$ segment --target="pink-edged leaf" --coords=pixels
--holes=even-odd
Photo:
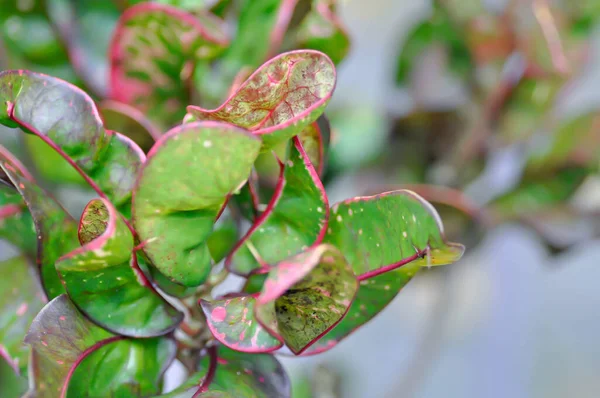
[[[161,134],[160,130],[140,111],[135,107],[115,101],[107,100],[99,104],[100,113],[106,128],[113,131],[118,131],[136,143],[143,151],[147,153]]]
[[[144,160],[144,154],[132,141],[121,135],[105,130],[96,107],[91,98],[80,89],[62,80],[41,74],[25,71],[0,71],[0,123],[10,127],[19,127],[24,131],[38,136],[67,158],[89,178],[88,183],[99,192],[103,192],[121,210],[128,209],[136,174]]]
[[[266,353],[274,351],[282,347],[282,343],[274,337],[255,320],[254,315],[255,297],[249,295],[247,296],[241,296],[211,301],[202,300],[201,305],[206,317],[208,325],[214,337],[223,344],[232,349],[239,351],[253,353]]]
[[[29,260],[23,256],[19,256],[0,262],[0,275],[6,276],[0,280],[0,310],[2,314],[0,318],[0,363],[3,357],[11,366],[16,373],[20,373],[26,370],[28,364],[29,350],[22,342],[33,319],[44,305],[46,300],[39,285],[37,274],[33,272]]]
[[[208,110],[195,106],[189,106],[187,120],[213,120],[227,122],[251,130],[254,134],[262,136],[265,148],[270,148],[278,143],[283,142],[298,134],[322,114],[334,91],[336,76],[335,68],[331,60],[325,54],[311,50],[297,50],[279,55],[261,66],[241,85],[239,89],[218,108],[214,110]]]
[[[296,254],[310,246],[319,243],[323,238],[329,216],[328,200],[323,186],[298,137],[294,137],[288,160],[282,166],[282,172],[274,194],[265,211],[240,241],[226,260],[226,265],[230,271],[240,275],[247,275]]]
[[[182,386],[170,393],[159,396],[163,398],[188,398],[192,397],[217,398],[291,398],[291,385],[284,368],[274,356],[267,354],[252,354],[234,351],[222,346],[218,346],[216,354],[216,361],[211,362],[211,358],[207,355],[199,363],[198,372],[191,376]],[[204,389],[198,389],[210,375],[211,369],[213,369],[211,383]],[[216,369],[212,368],[214,363]]]
[[[38,245],[36,261],[44,290],[48,298],[53,298],[64,292],[64,288],[61,283],[55,268],[55,263],[59,257],[78,246],[77,231],[77,224],[69,214],[54,200],[50,194],[39,187],[24,167],[4,147],[0,146],[0,167],[13,183],[25,201],[35,224]]]
[[[336,246],[345,256],[361,282],[357,295],[346,317],[306,353],[317,353],[328,349],[379,313],[398,293],[420,268],[448,264],[458,261],[464,252],[464,246],[446,241],[441,220],[433,206],[412,191],[399,190],[374,196],[353,198],[337,204],[332,207],[331,219],[324,242]]]
[[[172,281],[188,287],[197,286],[205,281],[211,270],[212,261],[207,241],[213,230],[213,226],[228,197],[244,183],[249,175],[261,145],[259,138],[242,129],[225,123],[201,122],[183,125],[170,131],[158,141],[148,155],[148,159],[140,173],[134,195],[133,220],[140,239],[144,244],[143,249],[155,267]]]
[[[110,51],[110,98],[134,106],[146,114],[161,127],[170,127],[179,122],[185,114],[185,106],[191,102],[191,81],[196,62],[212,58],[227,46],[228,40],[222,30],[221,23],[217,18],[204,15],[201,19],[197,16],[172,6],[154,3],[142,3],[127,9],[120,19],[112,40]]]
[[[63,256],[56,262],[56,267],[71,299],[76,306],[93,321],[104,328],[118,334],[136,337],[148,337],[166,334],[176,328],[183,318],[183,314],[179,312],[164,300],[149,284],[137,266],[133,259],[134,238],[129,229],[112,204],[104,199],[94,199],[85,208],[80,221],[79,236],[82,246]]]
[[[346,30],[342,22],[336,14],[336,0],[313,0],[311,10],[298,28],[296,34],[297,46],[300,48],[307,48],[317,50],[327,54],[335,64],[339,64],[346,56],[350,49],[350,39]]]
[[[148,396],[159,392],[164,371],[175,355],[175,345],[172,340],[164,338],[126,340],[121,336],[116,336],[97,326],[80,313],[66,295],[61,295],[46,305],[33,321],[24,341],[32,347],[31,365],[29,369],[30,381],[30,396],[45,398],[88,396],[91,389],[97,396]],[[105,366],[109,358],[111,367]]]
[[[358,282],[349,264],[344,257],[335,247],[328,245],[320,245],[281,262],[272,268],[256,301],[254,315],[263,327],[285,344],[297,355],[303,352],[339,323],[343,319],[351,304],[358,289]]]

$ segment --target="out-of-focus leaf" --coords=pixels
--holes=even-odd
[[[428,19],[418,24],[411,32],[403,44],[398,63],[396,74],[396,83],[403,85],[408,83],[413,70],[419,66],[415,65],[415,61],[419,59],[419,55],[427,48],[434,45],[440,45],[444,47],[448,54],[448,66],[451,72],[461,78],[465,78],[473,68],[470,52],[460,31],[450,19],[447,11],[443,7],[435,6],[433,15]]]
[[[294,257],[284,260],[271,269],[260,294],[256,299],[255,310],[255,317],[268,332],[284,343],[297,355],[303,352],[334,327],[344,318],[358,289],[358,282],[349,264],[344,257],[335,247],[328,245],[321,245],[310,249]]]
[[[290,398],[290,382],[284,369],[274,356],[267,354],[250,354],[232,351],[224,347],[218,347],[218,355],[216,372],[214,378],[210,384],[207,391],[196,394],[199,386],[206,375],[210,366],[210,360],[205,356],[199,365],[198,372],[190,377],[183,385],[173,392],[160,396],[164,398],[190,398],[194,397],[211,398]]]
[[[323,114],[318,120],[305,128],[299,135],[300,141],[316,171],[319,176],[322,176],[324,172],[327,158],[327,153],[329,149],[331,130],[330,122]]]
[[[6,276],[0,280],[0,362],[2,362],[2,357],[11,365],[16,372],[22,372],[27,369],[29,350],[22,342],[33,319],[44,305],[45,298],[41,288],[38,283],[37,276],[31,269],[31,265],[26,257],[21,256],[0,262],[0,275]]]
[[[184,316],[159,296],[145,279],[139,270],[132,265],[134,238],[126,225],[110,202],[100,199],[94,199],[85,208],[79,224],[79,236],[82,246],[60,258],[55,265],[63,281],[70,298],[79,309],[97,324],[110,331],[123,335],[137,337],[147,337],[163,335],[173,330],[181,321]]]
[[[246,234],[238,243],[226,260],[226,265],[230,271],[240,275],[247,275],[252,272],[283,260],[314,244],[318,244],[323,238],[329,215],[327,198],[325,190],[298,137],[294,137],[289,159],[281,165],[282,171],[276,190],[267,208]]]
[[[570,198],[581,185],[590,172],[587,168],[581,167],[568,167],[544,176],[533,176],[530,178],[525,177],[523,181],[513,190],[503,195],[495,200],[489,205],[489,209],[496,219],[506,220],[533,212],[538,211],[563,202]]]
[[[221,22],[204,14],[201,22],[197,16],[172,6],[156,3],[142,3],[128,9],[122,16],[115,31],[110,48],[110,98],[134,106],[143,112],[160,127],[167,128],[179,123],[185,114],[185,106],[191,102],[191,80],[197,62],[213,58],[227,46],[228,40],[222,29]]]
[[[245,218],[253,222],[255,222],[260,213],[259,208],[261,203],[260,200],[260,190],[258,176],[255,169],[253,169],[246,184],[241,188],[239,192],[231,197],[231,202],[240,212]]]
[[[128,210],[136,174],[144,160],[144,154],[131,140],[119,134],[114,134],[104,129],[96,106],[89,96],[79,89],[59,79],[31,72],[21,71],[0,71],[0,123],[10,127],[18,127],[25,131],[41,137],[57,146],[81,168],[113,202],[118,210]]]
[[[214,230],[208,238],[207,243],[209,251],[214,262],[217,263],[224,259],[234,247],[238,240],[238,230],[236,224],[230,215],[222,215],[215,225]]]
[[[270,57],[277,54],[280,45],[293,13],[298,0],[241,0],[239,15],[235,37],[232,41],[231,45],[223,55],[217,68],[210,70],[204,64],[195,74],[196,84],[204,101],[210,105],[218,104],[223,100],[237,75],[246,68],[255,69]]]
[[[329,58],[320,52],[309,50],[299,50],[282,54],[270,60],[254,72],[227,101],[215,110],[208,110],[194,106],[188,106],[188,120],[213,120],[227,122],[248,129],[263,138],[265,149],[271,148],[280,142],[284,142],[296,135],[313,122],[322,114],[332,95],[335,85],[335,67]]]
[[[0,396],[9,398],[14,397],[21,397],[26,393],[28,386],[28,381],[26,375],[17,375],[11,367],[6,361],[0,360]]]
[[[201,305],[206,317],[208,325],[214,337],[223,344],[234,350],[239,351],[253,353],[265,353],[277,350],[284,344],[274,337],[270,335],[254,317],[255,297],[251,296],[241,296],[211,301],[202,300]]]
[[[302,22],[297,31],[298,48],[307,48],[321,51],[329,56],[335,64],[339,64],[346,56],[350,49],[350,39],[342,22],[336,14],[336,0],[313,0],[311,10]]]
[[[384,308],[399,292],[421,267],[449,264],[459,260],[464,252],[464,246],[446,242],[442,223],[434,207],[412,191],[400,190],[374,196],[353,198],[332,206],[331,221],[324,241],[339,248],[350,264],[361,282],[356,298],[346,316],[337,326],[320,340],[307,353],[312,354],[324,351],[336,345],[339,341],[370,320]]]
[[[547,135],[533,136],[532,148],[527,165],[527,171],[534,173],[551,170],[555,170],[561,167],[577,164],[583,166],[589,165],[599,159],[597,149],[600,142],[600,114],[596,112],[590,112],[565,121],[561,121],[553,132]]]
[[[21,194],[27,205],[34,221],[37,235],[38,246],[36,262],[39,270],[43,287],[48,298],[52,299],[65,291],[61,283],[55,268],[55,264],[58,258],[78,246],[77,231],[77,225],[70,215],[46,192],[36,185],[35,181],[20,163],[7,150],[0,146],[0,168],[4,171]]]
[[[61,295],[46,305],[33,321],[25,340],[32,348],[30,371],[30,394],[39,397],[54,398],[58,396],[77,397],[90,396],[90,391],[101,396],[129,396],[148,395],[158,392],[163,371],[175,355],[174,343],[167,339],[124,340],[121,336],[116,336],[102,329],[83,316],[69,300],[66,295]]]
[[[140,111],[132,106],[114,101],[107,100],[101,103],[99,107],[102,119],[106,128],[113,131],[117,131],[126,136],[136,143],[146,154],[161,134],[157,127]]]
[[[162,137],[153,148],[139,175],[137,187],[134,195],[133,218],[139,237],[145,244],[143,249],[155,267],[172,281],[188,287],[197,286],[205,281],[211,269],[211,258],[207,241],[213,229],[213,225],[227,197],[243,184],[248,177],[261,145],[260,139],[244,130],[223,123],[201,122],[187,124],[172,130]]]
[[[116,21],[119,17],[119,11],[114,1],[98,0],[46,0],[45,2],[48,14],[68,52],[71,64],[80,78],[84,81],[87,87],[100,97],[105,97],[107,93],[108,62],[107,55],[111,33],[116,25]]]

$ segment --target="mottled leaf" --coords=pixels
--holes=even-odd
[[[173,358],[175,351],[174,343],[167,339],[124,340],[122,336],[116,336],[97,326],[81,314],[65,295],[61,295],[46,305],[33,321],[25,340],[32,348],[31,364],[29,370],[30,377],[31,395],[38,397],[90,397],[92,392],[95,396],[137,396],[138,392],[144,395],[157,393],[164,368]]]
[[[134,198],[134,223],[140,239],[145,243],[143,250],[158,269],[171,280],[182,285],[192,287],[203,283],[211,270],[211,260],[207,240],[213,229],[213,225],[227,197],[244,183],[248,177],[261,145],[260,139],[239,128],[226,124],[210,122],[189,123],[172,130],[162,137],[153,148],[139,176]]]
[[[332,95],[335,85],[335,66],[325,54],[311,50],[299,50],[282,54],[270,60],[258,69],[216,110],[208,110],[195,106],[188,106],[188,120],[213,120],[227,122],[250,130],[255,134],[263,137],[265,148],[271,148],[279,142],[283,142],[298,134],[322,114]]]
[[[146,337],[162,335],[171,331],[181,322],[183,315],[162,299],[145,278],[132,259],[134,239],[129,229],[110,202],[100,199],[95,199],[90,202],[83,212],[79,228],[79,238],[83,246],[61,257],[56,263],[56,267],[74,304],[93,321],[104,328],[118,334],[136,337]]]
[[[306,48],[320,51],[328,55],[335,64],[339,64],[346,56],[350,49],[350,39],[342,22],[336,14],[336,0],[313,0],[311,10],[304,19],[298,28],[297,33],[297,44],[298,48]]]
[[[143,151],[147,153],[161,134],[157,127],[140,111],[132,106],[114,101],[107,100],[100,103],[99,107],[102,119],[106,128],[114,131],[118,131],[129,138],[137,144]]]
[[[61,80],[37,73],[21,71],[0,71],[0,123],[10,127],[18,127],[25,131],[36,135],[59,148],[83,170],[113,202],[118,209],[128,208],[136,174],[144,158],[143,152],[132,141],[121,135],[113,133],[104,129],[95,104],[88,95],[79,89]]]
[[[0,168],[5,172],[24,199],[34,220],[38,243],[36,261],[41,277],[43,287],[48,298],[51,299],[64,292],[64,289],[55,268],[55,263],[58,258],[78,246],[77,231],[77,224],[67,212],[54,200],[50,194],[40,188],[18,160],[13,157],[6,149],[0,146]]]
[[[344,254],[361,282],[356,298],[346,316],[341,322],[306,353],[316,353],[330,348],[353,331],[371,319],[391,301],[421,267],[447,264],[460,260],[465,248],[458,244],[446,242],[441,221],[433,206],[411,191],[400,190],[369,197],[355,198],[333,205],[328,231],[324,241],[335,246]]]
[[[142,3],[127,9],[120,19],[112,40],[110,51],[110,98],[134,106],[146,114],[160,127],[171,127],[181,120],[185,113],[184,107],[190,103],[191,88],[190,83],[196,62],[214,57],[228,44],[227,38],[221,30],[220,22],[206,16],[201,20],[194,15],[172,6],[154,3]]]
[[[207,391],[198,393],[198,387],[206,375],[210,366],[210,360],[208,356],[204,357],[199,365],[198,372],[190,377],[183,385],[173,392],[160,396],[164,398],[194,398],[198,397],[213,398],[290,398],[290,382],[284,369],[274,356],[267,354],[250,354],[233,351],[223,347],[218,347],[217,355],[218,355],[216,372],[212,381],[209,386]]]
[[[341,253],[331,245],[322,245],[310,249],[294,257],[284,260],[271,269],[260,294],[256,299],[255,312],[256,319],[273,335],[283,342],[297,355],[303,352],[330,330],[344,318],[358,289],[358,282],[349,264]]]
[[[29,350],[22,342],[33,319],[44,305],[45,297],[35,275],[27,258],[21,256],[0,262],[0,275],[6,276],[0,280],[0,363],[3,357],[17,373],[25,371],[28,363]]]
[[[238,351],[254,353],[264,353],[274,351],[282,347],[282,342],[270,335],[254,317],[255,297],[249,295],[210,301],[202,300],[201,305],[206,317],[208,325],[214,337],[223,344],[232,349]]]
[[[297,137],[295,137],[290,148],[290,155],[285,164],[274,194],[266,209],[246,234],[240,241],[226,260],[226,266],[233,272],[240,275],[247,275],[256,270],[267,267],[295,254],[312,245],[320,243],[324,235],[329,215],[328,202],[323,185]]]
[[[322,176],[324,171],[330,142],[331,129],[329,121],[323,114],[317,121],[308,126],[298,135],[303,146],[310,160],[317,172],[319,176]]]

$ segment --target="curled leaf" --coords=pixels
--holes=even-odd
[[[145,244],[143,249],[156,268],[175,283],[190,287],[197,286],[205,281],[211,269],[211,257],[207,243],[218,215],[228,196],[243,184],[248,177],[261,145],[260,139],[239,128],[222,123],[201,122],[187,124],[170,131],[159,140],[148,155],[148,159],[140,173],[134,195],[133,218],[139,237]]]
[[[249,295],[210,301],[202,300],[201,305],[204,312],[210,329],[214,337],[223,344],[232,349],[239,351],[253,353],[265,353],[274,351],[282,347],[282,342],[272,336],[258,323],[254,317],[255,297]]]
[[[169,5],[153,3],[141,3],[130,8],[120,17],[110,48],[110,98],[134,106],[146,114],[161,127],[169,127],[179,122],[185,114],[184,107],[190,103],[190,82],[197,61],[213,57],[228,44],[227,38],[221,30],[220,22],[205,15],[203,21],[192,14]]]
[[[106,329],[122,335],[138,337],[146,337],[162,335],[174,329],[184,316],[165,301],[152,289],[139,269],[134,264],[133,254],[134,239],[129,229],[110,202],[100,199],[95,199],[90,202],[83,212],[79,229],[79,238],[83,246],[61,257],[56,264],[56,268],[64,282],[67,291],[74,304],[92,320]]]
[[[324,241],[335,246],[344,254],[361,283],[357,295],[346,317],[306,353],[317,353],[330,348],[353,331],[371,319],[391,301],[421,267],[435,266],[452,263],[460,259],[464,251],[464,247],[458,244],[446,242],[442,222],[433,206],[412,191],[401,190],[368,197],[358,197],[337,204],[332,207],[331,221]]]
[[[120,210],[128,207],[137,171],[144,159],[143,152],[130,140],[118,134],[105,130],[96,107],[91,98],[80,89],[62,80],[33,72],[23,71],[0,71],[0,123],[10,127],[19,127],[24,131],[39,136],[56,150],[61,152],[87,175],[97,191],[103,192]]]
[[[37,397],[50,398],[72,396],[86,396],[90,389],[90,375],[94,375],[93,382],[101,396],[131,396],[138,393],[146,395],[158,392],[164,367],[173,359],[175,352],[174,342],[166,339],[125,340],[120,336],[116,336],[97,326],[81,314],[65,295],[61,295],[46,305],[34,319],[24,341],[32,347],[30,371],[31,389],[29,393]],[[105,366],[107,359],[110,359],[110,369]]]
[[[358,282],[350,266],[342,254],[332,246],[321,245],[281,262],[270,271],[260,294],[257,298],[254,313],[256,318],[268,332],[283,342],[297,355],[303,352],[330,330],[344,318],[358,289]]]
[[[236,246],[226,261],[226,266],[233,272],[240,275],[245,275],[283,260],[314,244],[318,244],[323,238],[329,215],[329,207],[324,188],[298,137],[295,137],[291,146],[289,158],[281,167],[282,171],[273,197],[265,210],[260,217]]]
[[[322,114],[332,95],[335,85],[335,68],[332,62],[325,54],[311,50],[298,50],[282,54],[270,60],[258,69],[216,110],[208,110],[195,106],[188,106],[188,120],[211,120],[227,122],[247,129],[263,137],[265,148],[270,148],[278,143],[283,142],[298,134]]]
[[[34,222],[37,235],[37,252],[36,261],[43,287],[48,298],[52,299],[65,291],[55,270],[55,264],[58,258],[78,246],[77,233],[77,225],[70,215],[45,191],[38,186],[30,175],[17,159],[12,156],[6,149],[0,146],[0,167],[12,182],[26,202]]]

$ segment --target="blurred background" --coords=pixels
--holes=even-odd
[[[600,0],[436,0],[339,0],[336,11],[352,42],[346,56],[339,59],[337,89],[326,113],[332,125],[331,142],[324,180],[331,203],[354,196],[402,188],[413,189],[433,203],[442,216],[449,239],[466,244],[466,256],[456,264],[420,272],[382,313],[328,353],[308,358],[280,357],[294,380],[294,397],[405,397],[426,398],[449,397],[599,397],[600,347],[596,340],[600,333],[600,292],[595,283],[600,277],[600,179],[598,174],[600,135]],[[56,32],[43,18],[25,18],[37,4],[36,0],[0,1],[1,44],[0,69],[22,67],[77,80],[64,65],[64,52],[46,41]],[[104,54],[114,23],[99,7],[96,14],[79,15],[82,30],[98,25],[98,53]],[[59,187],[48,184],[76,214],[89,198],[79,187]],[[16,133],[0,127],[0,143],[30,159]],[[273,165],[266,162],[258,173],[268,177]],[[11,247],[0,244],[0,252],[7,257]],[[100,54],[99,74],[106,62]],[[102,82],[94,90],[101,99]]]

